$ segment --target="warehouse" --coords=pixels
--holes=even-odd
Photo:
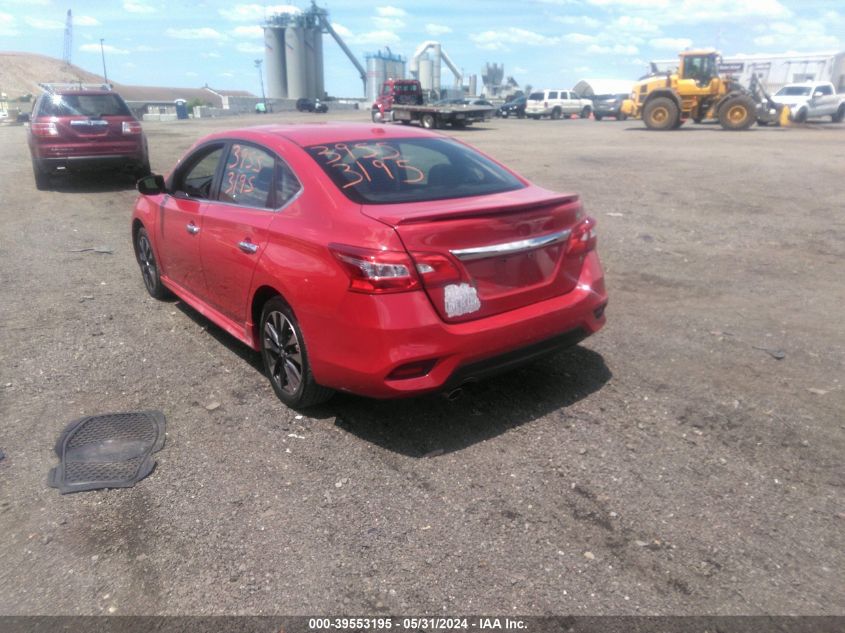
[[[775,92],[786,84],[807,81],[828,81],[834,84],[838,92],[845,93],[845,51],[837,52],[768,54],[724,56],[720,69],[722,73],[729,73],[746,86],[754,73],[769,92]],[[658,60],[651,63],[662,73],[676,68],[678,63],[676,58],[671,60]]]

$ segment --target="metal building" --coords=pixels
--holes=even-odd
[[[845,51],[840,52],[760,54],[723,56],[720,72],[731,73],[741,84],[748,85],[753,73],[769,92],[775,92],[786,84],[807,81],[830,81],[839,93],[845,92]],[[678,58],[670,60],[660,60],[652,62],[658,71],[663,72],[678,68]]]
[[[366,61],[367,81],[366,96],[369,101],[374,101],[378,95],[384,81],[388,79],[405,79],[405,58],[400,55],[393,54],[388,47],[385,52],[379,51],[375,53],[368,53],[365,57]]]

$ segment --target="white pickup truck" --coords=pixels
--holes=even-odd
[[[845,116],[845,94],[837,94],[832,83],[826,82],[805,82],[784,85],[772,98],[774,102],[788,106],[791,112],[791,117],[794,121],[803,122],[809,119],[828,116],[836,123],[841,122]]]
[[[527,97],[525,112],[527,117],[537,119],[546,116],[552,119],[568,118],[574,114],[587,119],[592,111],[592,100],[580,98],[574,91],[564,90],[544,89],[546,90],[533,92]]]

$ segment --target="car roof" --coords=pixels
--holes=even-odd
[[[237,138],[270,145],[275,139],[282,137],[302,147],[332,142],[360,141],[405,138],[424,138],[439,137],[441,135],[418,128],[378,124],[333,122],[328,123],[276,124],[258,126],[234,129],[213,134],[202,140],[228,139]]]

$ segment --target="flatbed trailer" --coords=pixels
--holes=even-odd
[[[374,122],[399,122],[405,124],[415,122],[428,129],[440,128],[450,125],[454,127],[465,127],[473,123],[486,121],[492,119],[494,108],[487,106],[463,105],[457,104],[445,106],[421,105],[410,105],[393,103],[389,109],[381,110],[373,107],[372,116]]]

